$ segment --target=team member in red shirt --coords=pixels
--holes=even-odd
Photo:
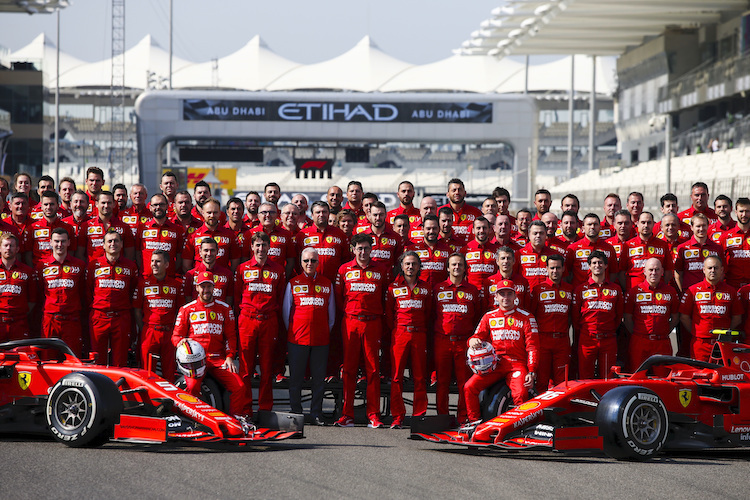
[[[391,399],[392,429],[402,428],[406,412],[403,399],[403,378],[408,358],[410,359],[411,374],[414,384],[413,416],[424,416],[427,410],[426,373],[427,330],[431,315],[432,301],[432,290],[426,281],[419,278],[420,260],[415,252],[409,250],[399,258],[401,271],[387,291],[385,311],[388,330],[392,333],[392,370]]]
[[[703,261],[710,256],[719,257],[723,262],[724,254],[722,247],[708,238],[708,219],[704,214],[698,213],[691,218],[691,225],[692,237],[687,241],[676,247],[674,264],[675,270],[675,280],[679,289],[682,293],[695,284],[703,280]]]
[[[275,224],[277,217],[278,210],[272,203],[264,203],[260,205],[258,212],[260,222],[259,226],[251,230],[250,235],[260,232],[264,232],[269,236],[270,246],[268,254],[268,258],[280,266],[285,270],[285,277],[289,278],[292,274],[295,264],[295,247],[294,236],[280,225]],[[247,244],[248,250],[251,245]]]
[[[571,353],[570,332],[573,295],[573,287],[562,280],[564,273],[564,258],[559,255],[551,255],[547,261],[547,268],[548,276],[546,280],[535,287],[531,292],[530,306],[529,311],[537,319],[540,343],[537,373],[536,390],[540,394],[548,389],[551,380],[554,386],[565,381],[566,371],[571,361]]]
[[[123,236],[114,228],[110,228],[104,235],[103,247],[105,255],[89,262],[86,275],[87,286],[91,307],[90,316],[91,350],[98,354],[97,363],[117,366],[126,366],[132,325],[131,310],[139,275],[135,262],[121,256]],[[111,347],[111,361],[108,363],[108,351]],[[129,229],[126,233],[132,237]]]
[[[413,201],[415,194],[414,185],[408,181],[403,181],[398,185],[398,189],[396,194],[399,200],[399,207],[388,212],[387,216],[387,220],[392,226],[395,216],[402,214],[406,214],[409,218],[410,225],[418,224],[421,215],[420,210],[413,205]]]
[[[466,245],[472,237],[472,231],[473,223],[475,219],[482,216],[481,210],[468,204],[465,200],[466,192],[463,181],[459,179],[456,178],[449,180],[446,194],[449,203],[443,206],[451,209],[453,217],[453,232],[462,245]]]
[[[98,208],[96,205],[96,198],[101,191],[104,184],[104,180],[103,171],[97,167],[89,167],[86,171],[86,176],[85,180],[86,188],[86,193],[89,199],[89,202],[87,206],[87,215],[92,218],[96,217]]]
[[[294,204],[288,203],[281,208],[280,218],[281,222],[280,226],[288,231],[296,237],[296,234],[301,230],[298,223],[299,215],[299,209]],[[261,223],[257,218],[255,228]]]
[[[44,258],[37,264],[37,276],[42,294],[40,301],[43,305],[44,314],[42,322],[42,335],[47,338],[60,338],[70,347],[77,356],[82,355],[82,324],[80,315],[85,294],[85,278],[86,266],[84,262],[72,256],[68,251],[71,238],[69,232],[63,227],[54,228],[50,237],[51,255]]]
[[[622,289],[628,290],[643,281],[643,268],[648,258],[655,257],[661,261],[665,271],[664,276],[665,283],[671,283],[674,266],[671,252],[667,244],[653,235],[653,227],[654,223],[653,216],[650,212],[642,212],[638,219],[638,236],[628,241],[622,251],[622,263],[620,267],[623,275]]]
[[[740,288],[746,284],[750,283],[750,199],[743,197],[736,200],[735,205],[735,214],[737,218],[737,223],[735,227],[725,233],[722,241],[726,262],[726,268],[727,284],[736,288]]]
[[[716,243],[721,243],[721,240],[724,233],[736,227],[736,222],[732,218],[732,200],[724,194],[717,196],[714,202],[714,210],[718,219],[714,223],[710,224],[708,230],[709,238]]]
[[[168,210],[167,214],[171,221],[182,226],[184,230],[185,238],[186,239],[203,226],[203,221],[194,217],[192,214],[192,198],[189,191],[179,191],[175,196],[174,205],[175,216],[170,216]]]
[[[287,284],[282,307],[282,315],[287,331],[289,366],[289,397],[292,412],[302,414],[301,392],[302,384],[306,369],[309,365],[312,381],[312,393],[310,411],[314,423],[321,426],[325,425],[322,412],[322,404],[324,393],[324,380],[326,373],[330,334],[336,318],[335,302],[333,286],[328,279],[317,272],[319,257],[316,249],[308,247],[304,249],[300,258],[302,271]]]
[[[626,296],[623,322],[630,335],[628,367],[634,372],[649,356],[656,354],[672,355],[672,349],[669,333],[679,322],[679,297],[677,291],[671,286],[662,282],[663,272],[663,266],[657,258],[651,258],[646,263],[644,269],[645,280],[635,287],[629,290]]]
[[[134,239],[131,229],[123,223],[114,214],[115,203],[113,194],[108,191],[101,191],[97,194],[96,203],[97,213],[89,219],[82,228],[78,244],[77,257],[91,262],[104,256],[106,252],[103,247],[104,235],[111,229],[120,234],[123,244],[122,252],[125,258],[131,261],[135,259],[135,246]]]
[[[312,224],[312,219],[306,215],[309,207],[308,202],[306,195],[300,193],[293,196],[291,200],[291,204],[295,205],[300,213],[300,217],[298,223],[298,228],[301,229],[308,226]]]
[[[518,231],[510,236],[521,247],[525,246],[529,240],[528,233],[530,225],[533,221],[531,212],[527,209],[520,209],[516,215],[516,222],[518,227]]]
[[[634,236],[632,223],[629,212],[626,210],[620,210],[615,214],[614,223],[614,236],[613,236],[606,240],[616,251],[619,266],[621,271],[623,270],[623,256],[622,251],[625,247],[626,242]]]
[[[583,236],[582,225],[582,221],[578,219],[577,204],[576,207],[576,211],[570,210],[565,210],[562,214],[559,225],[554,235],[559,239],[560,243],[565,249]]]
[[[478,348],[483,341],[492,342],[497,358],[497,365],[492,372],[485,374],[474,374],[464,385],[469,421],[481,419],[479,400],[479,392],[504,379],[510,389],[514,403],[520,406],[528,397],[528,390],[534,387],[539,351],[539,338],[536,320],[531,314],[515,307],[515,289],[512,281],[506,280],[498,284],[497,292],[499,308],[484,314],[474,334],[468,341],[469,347]]]
[[[353,247],[354,259],[340,267],[335,281],[336,304],[343,314],[341,327],[344,353],[343,360],[343,409],[341,418],[336,422],[337,426],[350,427],[354,425],[353,410],[357,370],[360,364],[360,351],[364,356],[367,382],[366,409],[370,428],[383,428],[380,418],[380,401],[379,352],[382,330],[383,303],[391,270],[373,261],[370,256],[372,248],[371,236],[364,234],[353,235],[351,243]]]
[[[258,208],[261,202],[261,198],[259,194],[255,191],[250,191],[246,196],[245,203],[245,207],[246,213],[243,219],[247,226],[251,228],[257,226],[259,223],[257,214]]]
[[[677,197],[672,193],[667,193],[660,198],[662,218],[662,221],[656,222],[654,228],[654,232],[658,238],[668,240],[677,240],[686,241],[692,235],[689,223],[680,220],[678,215],[679,210]],[[670,231],[663,230],[662,224],[665,216],[672,214],[676,217],[676,223],[670,227]]]
[[[152,213],[147,206],[146,201],[148,196],[146,187],[140,183],[136,183],[131,186],[130,197],[132,205],[119,211],[120,220],[130,228],[134,236],[137,236],[140,227],[151,219]]]
[[[538,189],[534,196],[534,203],[536,210],[536,214],[533,218],[533,220],[541,220],[541,216],[550,211],[551,204],[552,200],[550,192],[546,189]]]
[[[703,182],[696,182],[691,187],[691,192],[690,196],[691,200],[691,207],[679,213],[678,215],[683,222],[689,223],[692,216],[696,213],[702,213],[708,217],[710,223],[716,222],[717,216],[713,209],[708,206],[708,201],[709,195],[708,186]]]
[[[448,258],[451,253],[450,247],[439,239],[439,224],[436,215],[427,215],[423,221],[424,237],[422,241],[408,247],[406,249],[416,252],[420,259],[421,265],[420,278],[426,281],[432,289],[436,284],[443,282],[448,277],[447,264]]]
[[[599,237],[601,227],[599,218],[596,214],[590,213],[583,218],[583,227],[584,237],[567,247],[565,262],[565,274],[574,289],[588,280],[589,276],[588,257],[592,251],[600,250],[607,256],[609,264],[608,268],[610,281],[616,282],[619,270],[616,250],[609,243],[602,241]]]
[[[136,255],[136,262],[144,277],[151,274],[151,254],[156,250],[161,250],[167,252],[169,256],[169,262],[174,263],[166,269],[170,277],[176,275],[176,270],[182,268],[182,250],[184,246],[184,235],[182,226],[168,220],[167,215],[167,206],[168,202],[165,196],[161,194],[156,194],[151,198],[150,205],[153,218],[144,223],[140,228],[137,240],[138,248]]]
[[[327,192],[326,199],[330,209],[331,213],[335,215],[342,210],[343,197],[343,193],[342,189],[338,186],[333,185],[329,188]]]
[[[195,182],[193,196],[194,202],[191,214],[196,218],[203,221],[205,218],[203,210],[204,203],[211,198],[211,190],[209,184],[202,180]],[[227,215],[222,211],[219,216],[219,225],[224,226],[227,221]]]
[[[170,381],[174,381],[176,373],[175,348],[171,340],[171,333],[174,328],[177,313],[182,303],[183,293],[181,279],[169,276],[168,269],[170,265],[170,254],[164,250],[155,250],[150,255],[150,272],[139,280],[136,290],[136,297],[134,301],[134,309],[136,322],[141,333],[140,352],[142,367],[150,370],[152,366],[149,358],[151,354],[159,354],[161,361],[162,377]]]
[[[58,209],[61,214],[61,219],[72,215],[72,197],[76,190],[76,185],[74,180],[69,177],[64,177],[59,181],[58,191],[60,199],[60,205]]]
[[[529,310],[530,304],[530,295],[531,289],[527,281],[517,270],[514,251],[509,247],[500,247],[497,252],[497,264],[498,272],[484,280],[482,289],[483,307],[484,312],[497,308],[496,296],[497,284],[504,280],[514,281],[516,293],[516,306],[524,310]]]
[[[618,285],[611,282],[607,279],[608,272],[607,268],[608,258],[603,252],[596,250],[587,257],[591,275],[587,282],[574,290],[572,322],[578,347],[578,374],[581,379],[590,379],[595,377],[595,367],[598,363],[599,378],[606,378],[611,366],[617,360],[617,346],[616,331],[622,319],[624,303],[622,291]]]
[[[213,238],[218,244],[219,248],[217,258],[218,263],[234,272],[239,264],[240,260],[240,248],[233,232],[225,227],[220,226],[220,202],[212,198],[204,203],[203,210],[205,219],[202,227],[186,237],[186,243],[182,254],[183,262],[183,267],[186,272],[193,267],[194,263],[200,259],[200,243],[205,236]]]
[[[358,181],[352,180],[347,184],[347,201],[342,208],[352,210],[355,214],[355,222],[361,220],[366,219],[366,215],[363,206],[363,190],[362,183]]]
[[[188,302],[197,299],[197,292],[195,286],[195,280],[199,273],[205,271],[209,271],[213,274],[214,284],[213,292],[215,299],[226,303],[233,307],[234,303],[234,275],[229,268],[222,266],[217,262],[218,246],[215,240],[209,237],[204,237],[200,243],[200,255],[201,261],[185,274],[184,285],[184,293],[185,301]]]
[[[391,224],[393,231],[401,237],[403,247],[405,248],[414,244],[410,237],[411,226],[409,222],[409,216],[405,214],[400,214],[395,216]]]
[[[556,236],[556,231],[559,231],[557,216],[551,212],[544,213],[540,219],[545,224],[546,230],[546,235],[545,246],[562,255],[564,255],[567,247],[567,244]]]
[[[603,207],[604,217],[601,223],[599,238],[606,241],[607,240],[615,235],[615,225],[614,227],[616,213],[622,209],[621,198],[615,193],[609,193],[605,198]]]
[[[415,243],[420,242],[424,237],[423,222],[426,216],[431,215],[438,216],[438,211],[437,204],[434,198],[430,196],[424,196],[421,201],[419,210],[420,214],[410,226],[409,233],[409,239]],[[452,213],[450,213],[449,219],[452,221]]]
[[[80,242],[81,229],[89,218],[87,214],[87,210],[89,199],[85,192],[78,190],[73,194],[71,199],[72,215],[62,219],[74,229],[76,239]]]
[[[531,289],[545,280],[547,275],[546,264],[548,257],[559,253],[551,249],[546,247],[546,225],[541,221],[533,221],[529,228],[529,243],[524,246],[518,253],[520,260],[520,273],[528,282]]]
[[[642,193],[633,191],[629,195],[626,204],[626,208],[630,216],[634,232],[631,238],[636,236],[638,223],[640,216],[644,208],[644,198]]]
[[[27,262],[27,264],[36,266],[37,263],[50,256],[52,252],[50,243],[51,233],[55,228],[60,227],[64,229],[68,232],[71,246],[70,251],[75,253],[77,242],[75,235],[75,231],[70,225],[66,223],[59,217],[58,206],[58,202],[59,198],[57,193],[53,191],[43,191],[40,202],[37,206],[41,207],[41,211],[42,217],[34,222],[30,227],[29,232],[31,238],[32,252],[32,262]]]
[[[391,270],[395,268],[397,260],[403,252],[403,244],[400,236],[386,225],[386,208],[384,204],[378,201],[373,204],[370,208],[370,213],[369,217],[371,224],[362,234],[371,235],[373,240],[371,256],[372,260],[381,264]]]
[[[512,238],[514,224],[514,220],[511,216],[504,214],[500,214],[496,216],[494,227],[494,238],[492,241],[500,246],[508,246],[515,252],[523,248],[515,242]]]
[[[498,245],[490,242],[490,225],[486,218],[479,216],[474,220],[473,229],[473,237],[464,248],[467,264],[467,278],[469,282],[479,289],[482,289],[485,280],[497,272],[497,255]]]
[[[23,193],[17,192],[12,195],[11,200],[11,216],[3,221],[12,226],[9,230],[19,238],[19,255],[24,256],[24,261],[29,262],[30,256],[25,253],[31,251],[30,244],[30,227],[34,222],[29,216],[29,199],[27,195]]]
[[[722,261],[717,257],[708,257],[703,261],[705,280],[689,288],[683,296],[679,311],[681,324],[686,331],[690,333],[692,339],[691,350],[691,357],[697,360],[708,361],[716,338],[712,334],[713,329],[734,329],[741,323],[742,315],[742,305],[737,289],[723,282],[724,272]]]
[[[680,229],[680,225],[684,224],[679,219],[675,214],[667,213],[662,218],[659,231],[653,230],[657,233],[657,238],[667,243],[667,245],[673,262],[676,257],[676,253],[677,247],[689,239],[692,233],[689,229],[685,232]]]
[[[252,414],[252,400],[246,397],[248,391],[237,372],[234,361],[237,351],[237,340],[235,332],[235,318],[231,306],[221,301],[215,300],[213,292],[213,275],[208,271],[203,271],[197,276],[196,285],[198,299],[183,306],[178,312],[172,337],[172,343],[176,347],[183,338],[190,338],[200,343],[206,352],[206,373],[212,376],[230,392],[230,413],[248,419]],[[187,392],[200,397],[202,379],[185,377]]]
[[[55,192],[55,183],[53,177],[46,175],[42,175],[39,179],[37,184],[38,186],[35,194],[38,198],[39,202],[35,203],[33,207],[30,210],[29,215],[32,220],[37,221],[43,217],[42,208],[40,205],[42,194],[47,191]],[[62,213],[58,214],[62,217]]]
[[[510,192],[505,188],[501,187],[497,187],[492,191],[492,196],[495,200],[498,207],[497,216],[503,215],[508,217],[510,221],[510,233],[517,231],[516,219],[510,214],[509,210],[511,199]]]
[[[250,232],[250,228],[246,223],[244,217],[245,208],[240,198],[232,197],[227,201],[226,208],[226,222],[223,226],[232,231],[235,235],[237,242],[241,249],[241,261],[245,261],[245,256],[249,255],[249,251],[245,253],[245,248],[249,248]]]
[[[438,415],[447,415],[449,411],[449,389],[451,378],[455,375],[459,392],[457,415],[459,424],[467,421],[467,413],[464,386],[472,374],[466,363],[466,343],[481,315],[480,296],[479,291],[465,279],[466,262],[463,254],[455,253],[448,257],[448,279],[436,285],[433,291],[435,316],[434,328],[435,334],[434,346],[437,383],[436,388],[436,405]]]
[[[254,234],[251,238],[251,246],[253,257],[238,267],[235,277],[235,293],[239,318],[240,362],[240,372],[247,389],[247,398],[252,401],[251,383],[256,361],[256,353],[259,360],[261,374],[259,396],[259,411],[272,410],[273,404],[272,385],[275,373],[273,368],[277,338],[279,331],[279,314],[286,283],[283,267],[269,259],[270,237],[263,231]]]
[[[296,235],[296,252],[299,256],[304,248],[310,247],[315,248],[319,255],[319,261],[318,272],[327,277],[330,281],[334,282],[339,268],[350,256],[347,237],[339,228],[329,225],[329,207],[324,201],[315,201],[311,209],[313,225],[302,230]]]
[[[34,308],[37,295],[36,276],[32,268],[22,263],[19,258],[19,238],[12,233],[4,232],[0,234],[0,342],[28,338],[30,334],[29,320],[28,316]]]
[[[450,247],[452,252],[461,252],[465,244],[462,238],[458,237],[455,233],[453,227],[454,213],[450,207],[441,207],[438,211],[439,228],[440,232],[439,239]]]

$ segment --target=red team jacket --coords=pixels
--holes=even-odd
[[[472,337],[491,342],[498,358],[504,358],[513,361],[525,363],[529,372],[535,372],[537,367],[539,350],[539,340],[537,324],[533,316],[526,311],[515,309],[508,311],[497,309],[485,314],[480,321],[475,332]]]

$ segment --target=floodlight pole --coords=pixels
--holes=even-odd
[[[666,171],[666,191],[667,193],[671,192],[670,188],[671,182],[671,159],[672,153],[671,149],[672,137],[672,119],[670,113],[665,113],[665,149],[666,163],[665,167]]]
[[[568,148],[567,155],[567,174],[568,179],[572,179],[573,175],[573,128],[574,120],[573,122],[574,104],[575,82],[575,55],[571,54],[571,78],[569,96],[569,104],[568,109],[569,113],[568,130],[568,137],[567,144]]]
[[[592,83],[590,99],[589,135],[589,152],[588,169],[589,171],[593,170],[594,166],[595,140],[596,112],[596,55],[592,55]]]
[[[59,80],[60,76],[60,9],[58,5],[56,12],[56,78],[55,97],[54,146],[55,168],[55,182],[59,183],[60,176],[59,153],[59,112],[60,90],[60,84]]]

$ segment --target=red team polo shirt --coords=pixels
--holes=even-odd
[[[333,298],[333,286],[327,278],[319,273],[313,277],[309,277],[303,273],[289,280],[288,288],[291,293],[291,305],[287,340],[294,344],[308,346],[319,346],[328,345],[330,341],[329,324],[330,324],[329,311],[330,302]]]
[[[454,211],[449,203],[438,208],[438,211],[444,207],[450,207],[453,211],[453,233],[462,246],[466,245],[473,237],[472,231],[474,220],[483,215],[481,210],[465,202],[463,206],[458,212]]]
[[[218,245],[217,263],[227,268],[231,268],[231,260],[240,258],[241,254],[240,248],[237,242],[234,232],[226,228],[219,226],[214,230],[210,230],[205,224],[199,229],[198,229],[187,237],[182,254],[183,259],[200,262],[200,243],[204,237],[210,237],[216,241]]]
[[[406,214],[409,218],[409,222],[410,226],[413,226],[421,224],[421,214],[419,209],[413,206],[406,208],[400,206],[392,210],[387,213],[387,221],[392,227],[395,217],[402,214]]]
[[[405,251],[414,251],[419,256],[421,264],[420,278],[423,279],[432,287],[448,278],[447,264],[448,258],[451,253],[451,249],[445,243],[438,240],[434,248],[429,247],[424,241],[419,242],[407,247]]]
[[[690,221],[693,215],[697,212],[693,206],[677,214],[681,221],[687,224],[690,224]],[[708,207],[702,212],[709,220],[709,225],[717,221],[717,216],[714,210]]]
[[[295,243],[294,236],[287,230],[281,226],[275,226],[269,235],[270,241],[270,247],[268,253],[268,259],[278,264],[283,268],[286,268],[287,260],[289,258],[295,259]],[[252,235],[263,231],[262,226],[258,226],[250,231],[246,245],[248,250],[248,254],[252,254],[251,247]]]
[[[8,318],[19,318],[25,316],[29,311],[29,304],[35,302],[37,298],[37,283],[36,276],[32,268],[24,264],[18,258],[10,268],[6,268],[0,260],[0,316]]]
[[[143,312],[143,321],[144,325],[156,326],[161,325],[173,325],[183,297],[183,284],[181,280],[167,276],[160,281],[152,275],[141,278],[136,289],[136,295],[132,305],[136,308],[141,308]]]
[[[698,283],[704,279],[703,268],[703,263],[705,259],[711,256],[718,257],[724,262],[724,252],[720,245],[708,239],[704,245],[699,244],[692,236],[688,241],[684,242],[675,249],[675,259],[674,264],[675,272],[683,272],[683,291]]]
[[[404,277],[399,275],[396,279],[388,288],[386,298],[386,323],[390,328],[401,327],[414,327],[420,331],[425,332],[431,319],[431,313],[433,296],[431,287],[423,279],[418,279],[414,287],[410,290]]]
[[[151,211],[144,207],[140,211],[134,206],[130,206],[119,213],[120,219],[124,224],[131,228],[133,235],[137,236],[141,226],[147,223],[152,217]]]
[[[498,271],[498,267],[496,262],[497,256],[498,245],[488,241],[484,244],[480,244],[473,238],[464,248],[464,252],[466,259],[466,273],[468,281],[478,289],[482,289],[485,280]]]
[[[54,229],[61,227],[66,230],[69,236],[70,244],[67,251],[73,254],[76,250],[78,245],[75,229],[58,217],[51,224],[43,217],[31,225],[29,230],[32,253],[32,260],[36,263],[51,255],[51,236]]]
[[[717,221],[709,225],[708,230],[708,237],[717,244],[721,244],[722,238],[727,231],[734,229],[737,225],[737,221],[731,220],[729,224],[725,227],[717,218]]]
[[[392,269],[396,264],[398,259],[403,252],[403,242],[401,237],[391,229],[386,227],[379,236],[374,234],[370,226],[361,233],[372,236],[373,244],[371,254],[371,259],[376,262],[381,263],[389,269]]]
[[[628,240],[622,250],[621,269],[626,275],[626,286],[629,290],[638,284],[644,279],[643,270],[646,261],[650,258],[656,258],[661,261],[665,271],[673,271],[674,267],[671,251],[667,243],[653,236],[649,240],[645,242],[637,235],[634,239]]]
[[[369,264],[363,268],[358,265],[356,259],[341,266],[337,274],[335,285],[337,307],[341,308],[345,314],[352,316],[364,315],[371,316],[380,316],[384,314],[383,302],[388,285],[390,270],[382,265],[371,260]]]
[[[722,242],[726,261],[725,274],[727,283],[731,286],[738,288],[746,284],[750,283],[750,232],[743,232],[738,225],[734,228],[726,232]]]
[[[543,334],[560,333],[568,336],[571,318],[571,309],[573,301],[573,286],[563,281],[558,287],[548,278],[533,289],[530,295],[530,311],[537,320],[539,332]]]
[[[600,335],[614,335],[623,317],[624,299],[620,287],[606,280],[601,284],[597,284],[590,278],[587,282],[574,290],[573,299],[573,325],[577,326],[581,335],[595,336]]]
[[[296,238],[296,256],[299,257],[305,248],[310,247],[317,249],[319,260],[317,271],[327,277],[330,281],[334,282],[340,266],[350,258],[349,245],[346,235],[339,228],[328,225],[322,232],[314,225],[298,231]]]
[[[86,246],[86,258],[90,262],[105,256],[103,245],[104,236],[106,232],[104,225],[98,217],[87,220],[82,226],[78,237],[86,240],[79,240],[79,246],[85,244]],[[123,242],[123,250],[135,247],[134,238],[131,229],[114,216],[110,220],[109,227],[114,229],[121,235]]]
[[[512,273],[510,278],[504,278],[499,271],[484,280],[482,289],[483,303],[483,307],[485,311],[497,308],[498,306],[496,294],[497,287],[497,283],[504,280],[509,279],[513,281],[516,294],[516,306],[524,310],[529,311],[530,303],[530,295],[531,289],[526,278],[515,272]]]
[[[520,262],[521,273],[527,280],[531,289],[542,282],[547,279],[547,257],[558,253],[546,247],[541,252],[537,253],[529,243],[518,252],[518,258]]]
[[[468,338],[473,332],[476,324],[481,315],[480,294],[479,290],[464,279],[460,284],[455,285],[447,278],[446,280],[436,285],[433,291],[435,307],[435,316],[434,331],[436,335],[443,335],[451,337],[455,337],[459,340]]]
[[[104,256],[90,262],[87,269],[87,289],[91,296],[90,308],[104,312],[117,311],[129,311],[132,307],[132,301],[135,296],[137,282],[139,275],[136,265],[133,261],[120,257],[116,262],[110,263]]]
[[[730,329],[732,316],[742,314],[743,312],[739,294],[735,288],[725,283],[721,282],[714,287],[705,280],[690,287],[683,296],[679,311],[682,314],[691,316],[694,327],[694,334],[696,338],[708,339],[712,338],[711,329]]]
[[[85,279],[86,265],[83,261],[68,254],[61,264],[51,256],[42,259],[37,265],[37,274],[40,284],[40,290],[43,294],[39,301],[44,303],[44,313],[49,314],[56,314],[75,315],[80,313],[85,292]]]
[[[236,272],[235,281],[235,297],[240,310],[250,315],[263,314],[267,315],[274,314],[280,310],[286,284],[284,268],[268,258],[262,267],[253,256],[252,258],[239,266]]]
[[[679,293],[671,286],[660,282],[656,288],[651,288],[645,280],[626,293],[624,313],[632,315],[634,324],[633,335],[649,337],[653,340],[667,338],[671,332],[669,326],[671,315],[679,311]]]
[[[138,251],[141,252],[142,259],[143,275],[147,276],[151,274],[150,262],[152,254],[156,250],[163,250],[169,253],[170,259],[170,265],[167,270],[170,276],[175,275],[175,260],[177,256],[181,254],[184,247],[184,230],[181,225],[175,224],[166,219],[163,225],[159,225],[155,219],[151,219],[143,224],[140,228],[137,240],[139,245]]]
[[[565,275],[572,274],[573,278],[572,284],[574,288],[586,282],[590,276],[588,258],[591,252],[598,250],[603,252],[607,257],[608,261],[608,267],[607,269],[610,274],[615,274],[619,272],[619,265],[616,251],[613,246],[606,242],[601,240],[591,243],[588,239],[584,237],[569,246],[566,252],[565,259]]]

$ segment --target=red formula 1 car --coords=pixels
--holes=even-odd
[[[612,458],[645,460],[664,450],[688,450],[750,446],[750,345],[734,343],[731,333],[725,332],[718,337],[710,363],[672,356],[653,356],[643,363],[634,374],[626,375],[615,371],[616,378],[565,382],[538,396],[489,420],[471,423],[453,431],[436,432],[429,420],[412,425],[412,438],[472,447],[517,450],[530,448],[560,450],[599,449]]]
[[[220,443],[246,445],[303,436],[303,423],[301,418],[283,424],[284,430],[256,427],[216,409],[151,372],[143,370],[101,366],[84,363],[75,356],[65,343],[57,339],[30,339],[0,344],[0,433],[50,434],[57,440],[71,446],[93,446],[113,440],[147,443],[162,443],[170,440],[205,444]]]

